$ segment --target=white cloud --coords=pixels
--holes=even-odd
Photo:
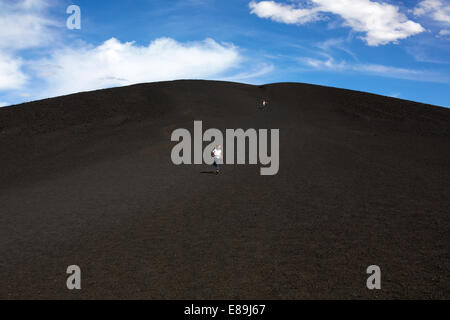
[[[394,93],[390,93],[388,96],[395,98],[400,98],[401,94],[397,92],[392,92]]]
[[[253,1],[249,3],[249,5],[252,14],[256,14],[258,17],[271,19],[278,22],[289,24],[304,24],[310,22],[315,21],[320,19],[318,15],[319,11],[318,8],[297,8],[293,5],[290,5],[279,3],[272,1],[265,1],[257,2]]]
[[[3,107],[10,105],[8,104],[10,103],[0,101],[0,108]]]
[[[439,23],[447,26],[450,25],[450,3],[445,3],[441,0],[422,0],[416,7],[413,11],[416,16],[426,16]],[[450,34],[450,31],[447,29],[443,29],[439,31],[438,37],[444,37]]]
[[[300,58],[299,61],[304,64],[317,70],[342,72],[347,71],[393,78],[428,82],[443,83],[449,83],[450,79],[433,71],[402,68],[377,64],[351,63],[344,61],[336,61],[332,56],[325,59],[305,58]]]
[[[21,1],[9,2],[0,1],[0,49],[6,50],[10,51],[36,47],[48,44],[52,41],[53,37],[52,27],[56,26],[57,23],[46,17],[42,11],[47,7],[47,2],[40,0],[19,0]]]
[[[188,78],[195,79],[213,77],[231,69],[239,64],[241,57],[237,48],[227,44],[219,44],[210,38],[201,42],[181,43],[169,38],[160,38],[153,41],[147,46],[140,46],[131,41],[123,43],[113,38],[96,47],[69,48],[55,51],[50,58],[36,62],[33,67],[39,77],[47,81],[47,89],[42,92],[43,97],[60,95],[109,87],[126,85],[138,83]]]
[[[443,37],[448,36],[450,35],[450,30],[446,29],[442,29],[444,30],[440,30],[439,35],[439,36]]]
[[[320,12],[338,15],[344,20],[344,25],[350,27],[355,31],[365,33],[364,39],[369,46],[376,46],[391,43],[395,43],[399,40],[404,39],[424,31],[424,28],[419,24],[408,19],[405,15],[400,12],[398,7],[387,3],[383,3],[367,0],[310,0],[312,7],[308,8],[299,8],[298,6],[282,4],[272,1],[250,2],[251,13],[263,18],[268,18],[278,22],[293,24],[302,24],[320,19],[318,15]]]
[[[159,38],[144,47],[132,42],[121,42],[113,37],[97,47],[79,42],[72,46],[62,46],[63,40],[60,36],[63,29],[57,30],[55,26],[64,27],[64,23],[57,22],[48,17],[48,6],[54,0],[28,0],[8,1],[0,0],[0,91],[14,90],[13,96],[31,99],[44,98],[78,92],[139,83],[187,78],[206,78],[219,77],[236,67],[242,58],[237,47],[229,44],[220,44],[209,38],[201,42],[181,43],[169,38]],[[24,50],[44,47],[48,53],[45,58],[22,59]]]
[[[14,6],[19,9],[28,10],[41,10],[46,8],[50,5],[49,4],[46,0],[19,0],[12,4],[10,2],[9,6]]]
[[[13,57],[7,54],[0,51],[0,90],[5,90],[18,89],[24,85],[27,80],[27,76],[22,72],[21,68],[23,63],[21,59]]]
[[[55,25],[54,22],[44,17],[42,10],[47,7],[47,2],[43,0],[32,0],[6,1],[0,0],[0,90],[12,90],[19,89],[26,84],[28,77],[22,69],[24,62],[16,53],[20,50],[41,46],[50,42],[53,34],[49,28]]]
[[[322,42],[316,43],[315,46],[323,51],[319,52],[320,55],[328,56],[329,54],[337,49],[338,50],[344,52],[355,60],[359,60],[357,56],[353,51],[346,47],[346,42],[347,44],[348,40],[341,38],[331,38]]]
[[[450,23],[450,3],[445,4],[443,0],[424,0],[419,3],[414,10],[414,14],[418,16],[422,16],[426,15],[431,17],[434,20],[439,22]]]
[[[364,39],[369,45],[374,46],[386,44],[392,42],[396,42],[401,39],[423,32],[424,28],[419,24],[410,20],[403,14],[399,12],[399,8],[390,4],[384,3],[380,3],[368,0],[312,0],[326,10],[332,13],[340,16],[345,20],[345,24],[358,32],[366,32]]]
[[[273,65],[264,63],[259,65],[253,70],[252,70],[245,72],[241,72],[233,75],[229,77],[222,77],[221,79],[224,81],[244,82],[249,83],[254,83],[258,81],[261,76],[263,76],[273,71],[275,68]]]

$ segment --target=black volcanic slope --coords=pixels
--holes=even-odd
[[[203,81],[178,81],[140,85],[83,93],[0,109],[0,298],[76,298],[215,299],[390,298],[450,298],[450,110],[432,106],[358,92],[301,84],[278,84],[259,86]],[[280,170],[277,176],[259,176],[259,165],[225,165],[220,176],[201,173],[212,169],[205,165],[175,166],[170,161],[172,131],[177,128],[193,129],[193,120],[203,120],[204,128],[280,128]],[[70,292],[66,289],[66,267],[75,264],[82,269],[82,291]],[[369,291],[366,287],[366,267],[379,264],[382,272],[382,290]],[[256,105],[261,97],[270,99],[270,109],[258,111]]]

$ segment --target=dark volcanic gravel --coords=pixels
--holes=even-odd
[[[278,84],[259,86],[203,81],[177,81],[140,85],[71,95],[0,109],[0,299],[106,299],[111,298],[138,299],[373,299],[450,299],[450,109],[357,92],[302,84]],[[260,165],[225,165],[220,176],[203,173],[214,169],[204,165],[174,166],[170,160],[172,131],[177,128],[193,129],[193,120],[203,120],[203,128],[257,128],[280,128],[280,172],[274,176],[260,176]],[[82,272],[82,291],[71,292],[66,287],[66,267],[79,264]],[[383,289],[371,291],[366,288],[366,268],[373,264],[381,267]],[[257,101],[264,97],[271,102],[267,111],[256,110]]]

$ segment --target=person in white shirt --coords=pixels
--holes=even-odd
[[[263,110],[266,109],[268,105],[268,101],[264,99],[264,101],[263,99],[259,108]]]
[[[211,153],[211,156],[214,157],[214,164],[216,168],[216,174],[219,174],[220,170],[220,164],[222,163],[223,155],[222,149],[222,145],[218,145]]]

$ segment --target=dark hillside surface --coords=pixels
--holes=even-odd
[[[371,298],[450,299],[450,109],[364,93],[303,84],[285,83],[257,86],[223,82],[187,80],[136,85],[59,97],[0,109],[0,299],[96,298],[189,299],[326,299]],[[213,169],[205,165],[173,165],[170,159],[172,130],[184,127],[193,133],[193,120],[203,120],[203,129],[249,128],[280,129],[280,172],[274,176],[259,176],[260,165],[225,165],[220,176],[201,173]],[[70,292],[66,287],[66,267],[75,264],[82,269],[82,291]],[[366,267],[375,264],[382,269],[382,290],[372,292],[366,288]],[[256,105],[263,96],[271,102],[267,110],[257,110]]]

